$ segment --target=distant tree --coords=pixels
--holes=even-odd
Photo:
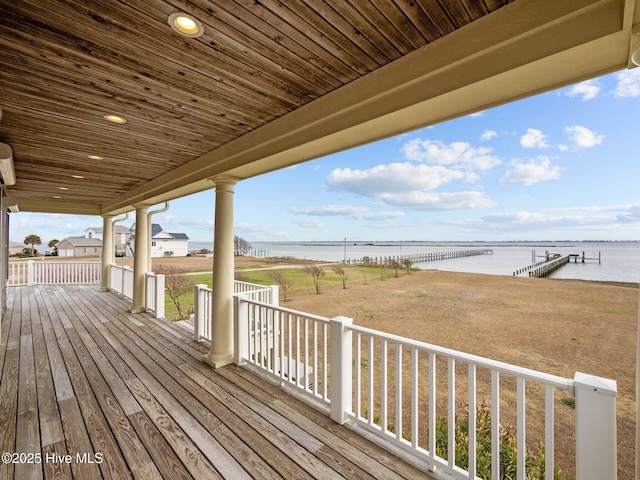
[[[48,243],[48,247],[52,249],[52,254],[53,256],[57,256],[58,255],[57,246],[56,246],[59,241],[60,240],[54,239]]]
[[[30,245],[30,255],[32,258],[35,254],[34,253],[35,248],[34,247],[35,245],[39,245],[43,244],[39,236],[34,234],[29,234],[25,239],[23,243],[26,245]]]
[[[288,292],[292,285],[291,281],[280,272],[276,271],[271,271],[269,277],[275,284],[279,286],[279,288],[283,295],[283,301],[288,303],[289,299],[288,296]]]
[[[410,273],[413,263],[413,261],[409,259],[404,259],[402,263],[403,263],[403,265],[407,271],[407,273]]]
[[[387,268],[393,269],[395,274],[395,278],[398,278],[398,272],[401,266],[400,262],[396,260],[390,260],[386,263]]]
[[[348,274],[347,270],[346,270],[340,266],[336,266],[333,268],[333,272],[340,276],[343,285],[343,289],[346,289],[347,274]]]
[[[250,243],[244,239],[236,235],[234,237],[234,252],[235,256],[243,256],[248,255],[252,247]]]
[[[316,291],[317,294],[320,294],[320,278],[324,277],[325,273],[323,269],[317,265],[307,265],[303,271],[311,276],[312,276]]]
[[[182,304],[182,297],[193,289],[194,285],[194,282],[192,278],[184,273],[184,270],[174,265],[166,264],[153,265],[153,271],[157,274],[161,274],[165,276],[165,289],[176,308],[181,319],[186,318],[188,314],[185,310]]]

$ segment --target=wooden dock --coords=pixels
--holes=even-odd
[[[529,277],[542,278],[547,276],[560,268],[568,263],[570,259],[570,255],[558,255],[548,261],[544,262],[537,266],[529,270]]]
[[[538,255],[533,250],[532,255],[532,264],[517,270],[513,272],[513,277],[521,274],[527,272],[529,277],[542,278],[547,276],[572,261],[577,264],[579,260],[583,263],[585,263],[589,260],[597,260],[600,265],[601,261],[601,256],[599,251],[597,257],[587,257],[585,253],[579,254],[568,254],[564,255],[558,254],[552,254],[547,251],[544,256]],[[536,262],[536,258],[540,258],[544,258],[544,260]]]
[[[390,256],[374,257],[363,257],[359,259],[348,259],[345,263],[350,264],[372,266],[387,266],[395,262],[400,265],[404,265],[407,261],[412,263],[418,263],[467,257],[481,255],[489,255],[493,254],[493,249],[473,249],[471,250],[458,250],[442,252],[432,252],[416,254]]]

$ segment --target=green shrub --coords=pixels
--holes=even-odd
[[[491,480],[491,409],[486,403],[481,403],[477,406],[476,439],[476,454],[477,476],[485,480]],[[511,480],[517,478],[517,453],[516,430],[511,424],[500,425],[499,435],[500,439],[500,480]],[[455,432],[455,462],[458,467],[468,470],[469,462],[469,417],[467,405],[461,415],[457,417]],[[526,480],[545,480],[545,457],[544,444],[540,443],[535,453],[527,448],[525,464],[527,473]],[[445,417],[436,418],[436,454],[443,458],[448,459],[448,422]],[[554,480],[563,480],[563,474],[559,469],[554,468]]]

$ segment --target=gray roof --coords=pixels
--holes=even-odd
[[[97,247],[102,246],[102,242],[100,239],[92,238],[87,238],[83,236],[78,237],[68,237],[62,240],[55,245],[58,245],[65,241],[69,243],[75,247]]]
[[[153,238],[157,235],[161,233],[165,233],[169,235],[176,240],[187,240],[190,238],[184,233],[172,233],[164,231],[160,224],[155,223],[151,225],[151,238]],[[135,224],[133,224],[130,230],[132,231],[131,240],[135,239]]]
[[[181,240],[187,240],[190,238],[184,233],[169,233],[174,239]]]
[[[128,233],[130,230],[130,228],[122,225],[115,225],[115,233],[119,234],[122,233]],[[92,230],[96,232],[97,233],[102,233],[103,231],[103,227],[90,227],[86,229],[85,228],[85,233],[88,230]]]

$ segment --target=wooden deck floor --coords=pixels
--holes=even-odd
[[[404,462],[243,368],[231,366],[215,371],[200,361],[206,347],[191,341],[182,328],[144,314],[132,315],[125,312],[128,304],[112,293],[99,293],[95,286],[37,286],[8,288],[8,310],[3,321],[0,354],[0,451],[6,452],[0,465],[0,479],[56,478],[95,479],[137,478],[175,479],[314,478],[380,479],[429,478],[425,473]]]

